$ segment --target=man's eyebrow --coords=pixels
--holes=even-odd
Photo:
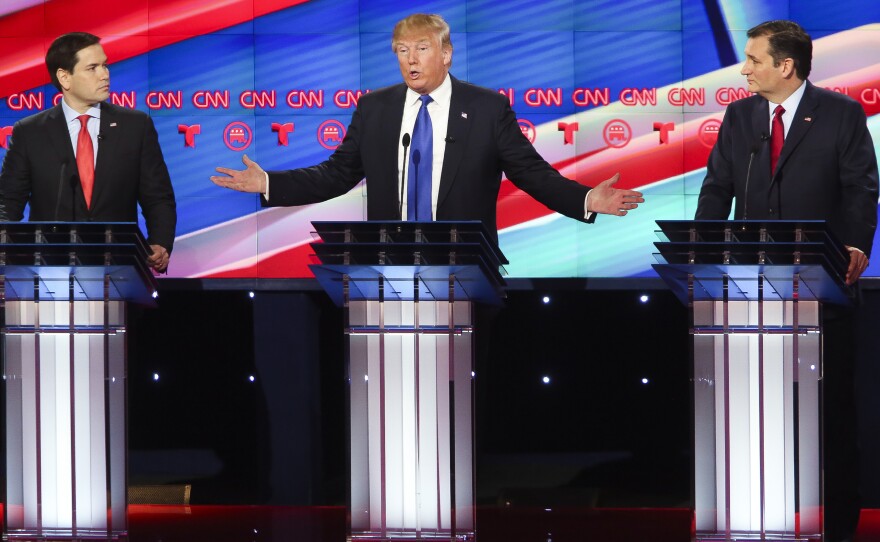
[[[432,40],[425,38],[427,39],[423,39],[413,42],[403,42],[401,41],[395,42],[395,45],[409,45],[410,43],[414,45],[425,44],[430,44]]]

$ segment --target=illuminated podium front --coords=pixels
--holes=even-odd
[[[846,248],[829,234],[823,221],[657,221],[660,227],[656,271],[690,311],[693,346],[694,523],[696,540],[821,540],[823,495],[821,439],[822,335],[822,304],[850,305],[852,292],[844,283],[849,257]]]
[[[499,270],[506,261],[480,222],[363,222],[341,223],[319,222],[313,224],[322,242],[312,244],[321,265],[311,266],[316,277],[337,305],[344,307],[350,420],[350,538],[357,540],[473,540],[475,535],[474,420],[474,303],[500,304],[505,284]]]
[[[4,515],[3,539],[118,539],[127,535],[126,306],[130,302],[152,305],[157,283],[145,261],[150,252],[136,224],[130,223],[0,223],[0,302],[3,306],[4,323],[2,328],[5,456]]]

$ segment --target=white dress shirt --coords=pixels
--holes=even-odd
[[[81,128],[81,124],[78,118],[81,114],[74,110],[62,99],[61,101],[62,107],[69,132],[74,153],[76,157],[78,139]],[[91,138],[93,147],[93,156],[96,165],[99,145],[98,135],[100,131],[100,103],[96,103],[85,113],[91,117],[87,123],[87,128]]]
[[[806,86],[806,81],[803,81],[800,87],[793,93],[781,104],[776,104],[768,100],[768,104],[770,117],[768,134],[772,133],[772,124],[775,110],[777,105],[781,105],[785,111],[782,116],[782,121],[784,125],[784,136],[787,137],[795,114],[801,100],[804,94]]]
[[[429,94],[433,100],[427,106],[433,130],[432,169],[432,218],[436,218],[436,212],[440,180],[446,144],[449,110],[452,91],[451,78],[448,73],[439,87]],[[409,177],[409,172],[412,165],[409,161],[409,154],[412,148],[411,146],[404,151],[402,141],[404,134],[412,134],[416,119],[421,106],[420,95],[408,87],[406,94],[402,123],[398,140],[402,144],[398,145],[398,183],[403,182],[402,216],[407,217],[408,185],[402,178],[402,167],[404,159],[407,161],[406,176]]]

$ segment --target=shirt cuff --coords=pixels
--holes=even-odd
[[[586,193],[584,204],[584,220],[588,220],[592,217],[594,213],[589,210],[589,204],[590,196],[593,190],[591,190]]]

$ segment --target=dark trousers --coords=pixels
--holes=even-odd
[[[826,540],[834,541],[852,538],[859,520],[860,509],[859,482],[859,454],[857,440],[857,413],[855,391],[855,361],[856,355],[855,310],[826,306],[823,310],[823,438],[825,521]]]

